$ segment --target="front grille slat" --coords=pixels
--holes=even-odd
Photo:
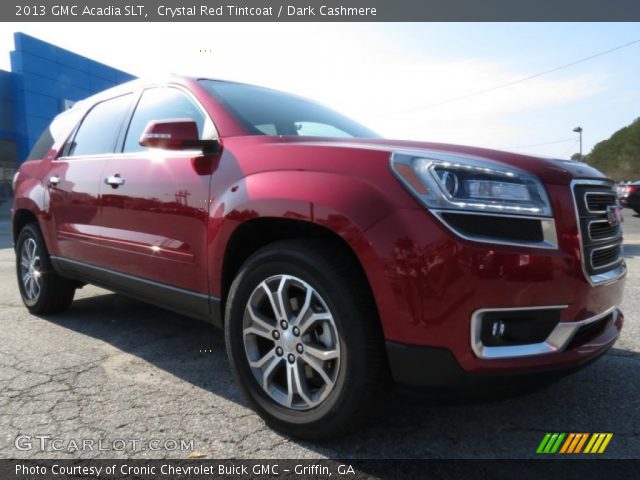
[[[591,276],[602,274],[615,268],[623,261],[622,246],[622,229],[620,224],[609,222],[608,209],[612,206],[617,206],[617,198],[611,185],[577,184],[574,188],[582,245],[582,253],[585,272]]]
[[[586,192],[584,196],[585,200],[585,204],[589,213],[606,213],[607,207],[611,205],[615,205],[616,201],[616,197],[615,193]]]
[[[600,249],[596,249],[592,250],[591,255],[591,264],[593,268],[604,268],[612,266],[618,263],[621,257],[620,252],[620,245],[614,245],[612,246],[603,247]]]
[[[621,232],[619,225],[610,225],[608,220],[590,220],[588,226],[589,239],[594,242],[612,240],[617,239]]]

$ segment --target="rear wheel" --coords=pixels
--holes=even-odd
[[[36,223],[29,223],[21,230],[16,245],[16,267],[18,284],[23,302],[32,313],[39,314],[55,313],[67,308],[73,300],[76,286],[75,282],[59,276],[53,269],[40,229]]]
[[[380,403],[386,390],[382,385],[387,378],[387,366],[378,319],[368,288],[351,259],[315,241],[285,241],[272,244],[262,249],[247,260],[232,284],[227,304],[225,333],[228,355],[238,381],[257,412],[272,426],[288,434],[307,439],[321,439],[345,432],[364,420],[372,407]]]

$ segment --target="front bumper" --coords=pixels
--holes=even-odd
[[[504,388],[515,388],[519,386],[534,385],[553,380],[575,372],[589,365],[606,353],[615,342],[615,338],[606,347],[598,349],[586,356],[582,355],[575,361],[564,364],[557,364],[536,369],[526,369],[487,373],[470,373],[461,367],[450,350],[442,348],[400,344],[393,342],[386,341],[386,349],[394,381],[402,388],[413,391],[430,390],[432,389],[450,391]]]
[[[505,376],[574,369],[599,356],[614,344],[624,319],[616,307],[621,303],[625,276],[594,286],[585,278],[580,257],[580,246],[572,199],[567,196],[565,213],[562,204],[553,206],[557,213],[559,249],[540,249],[475,243],[458,237],[448,230],[425,209],[398,210],[369,229],[366,233],[375,254],[377,265],[371,262],[367,272],[381,318],[392,370],[397,382],[410,384],[433,383],[432,370],[442,370],[445,363],[455,366],[443,377],[458,378],[453,372],[459,370],[466,376]],[[523,309],[559,305],[559,321],[565,334],[554,337],[564,339],[561,346],[552,342],[535,347],[546,350],[506,356],[484,355],[474,344],[472,321],[476,312],[484,310]],[[579,327],[606,312],[615,312],[605,326],[581,343],[569,343]]]
[[[608,351],[616,341],[623,323],[623,314],[616,309],[616,314],[597,337],[592,339],[575,350],[570,349],[557,355],[552,363],[547,362],[536,367],[512,368],[472,373],[462,368],[451,351],[446,348],[412,345],[386,341],[386,349],[392,375],[396,383],[402,387],[412,390],[431,389],[454,390],[468,390],[480,388],[506,387],[548,381],[574,372],[585,367]]]

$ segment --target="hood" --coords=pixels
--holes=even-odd
[[[470,156],[490,160],[508,166],[514,167],[536,176],[546,183],[561,184],[565,185],[578,178],[587,179],[608,179],[605,175],[598,170],[582,162],[545,158],[483,148],[438,143],[379,139],[357,139],[315,138],[290,136],[281,138],[285,142],[290,143],[331,147],[383,150],[391,152],[404,150],[422,152],[426,155],[430,152],[436,153],[440,152],[465,156]]]

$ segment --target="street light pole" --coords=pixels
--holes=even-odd
[[[579,133],[579,138],[580,148],[579,153],[580,157],[580,161],[584,160],[583,159],[582,139],[582,134],[583,130],[582,127],[578,126],[573,129],[573,132]]]

